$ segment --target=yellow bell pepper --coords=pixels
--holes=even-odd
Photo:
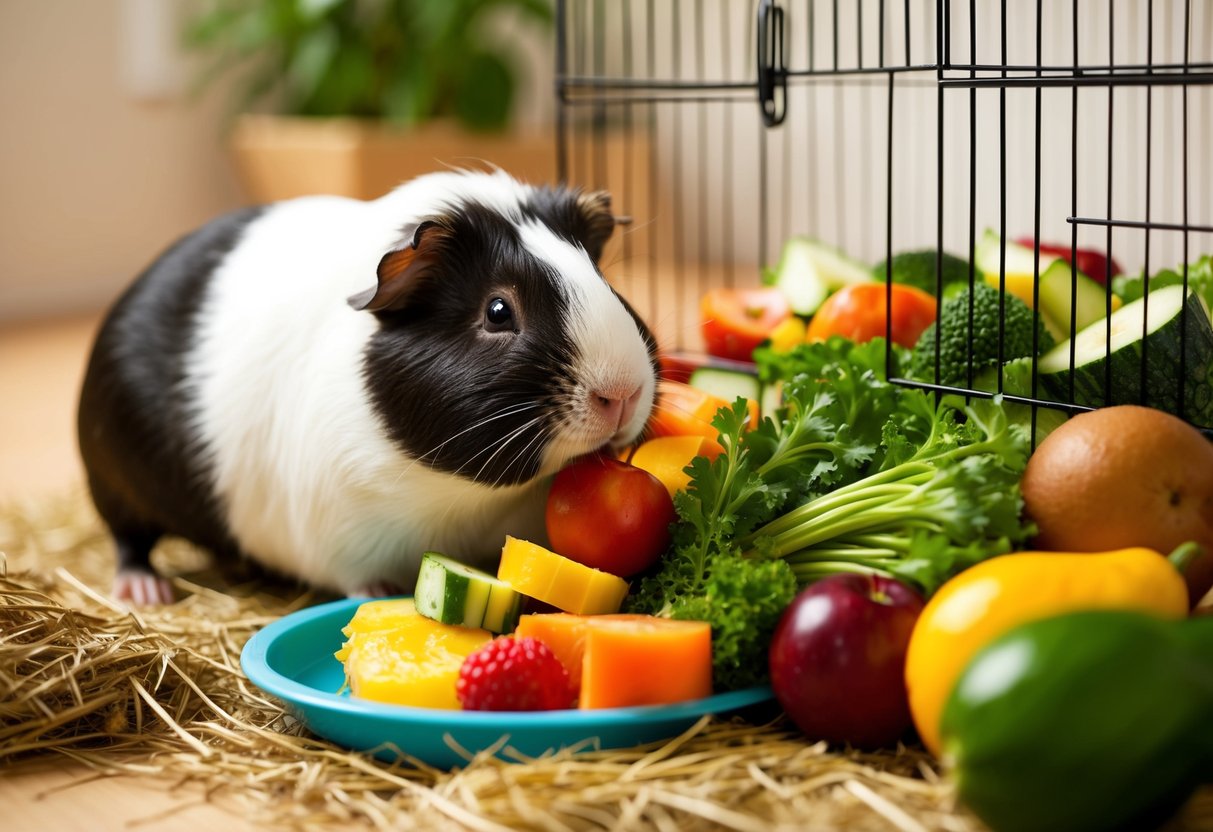
[[[927,604],[914,627],[908,648],[905,677],[911,713],[920,737],[931,753],[940,753],[939,722],[952,688],[972,657],[990,641],[1019,624],[1081,609],[1113,609],[1136,610],[1175,619],[1188,616],[1188,593],[1181,573],[1168,558],[1149,548],[1131,548],[1103,553],[1076,553],[1024,552],[995,557],[962,572],[943,585]]]

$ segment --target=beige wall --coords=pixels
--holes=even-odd
[[[96,310],[108,305],[137,272],[174,239],[212,217],[245,202],[222,140],[224,93],[216,89],[199,100],[185,93],[189,69],[168,38],[162,38],[159,51],[147,30],[167,27],[197,0],[0,0],[0,323]],[[502,20],[503,36],[513,39],[524,62],[525,88],[520,90],[519,121],[532,124],[548,121],[552,109],[550,51],[532,27]],[[132,74],[141,62],[163,53],[161,73]]]
[[[181,96],[155,101],[137,99],[129,77],[129,36],[123,28],[134,5],[118,0],[0,0],[0,321],[93,310],[108,303],[145,263],[171,240],[211,216],[240,204],[242,198],[221,144],[218,112],[224,104],[217,95],[195,104]]]

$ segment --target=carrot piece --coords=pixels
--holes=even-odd
[[[671,620],[652,616],[619,614],[588,617],[586,624],[579,707],[590,709],[676,703],[705,697],[712,693],[712,663],[710,626],[707,622]]]
[[[548,646],[565,667],[569,674],[570,681],[575,691],[580,689],[587,617],[566,613],[546,613],[542,614],[528,614],[521,616],[515,631],[516,637],[533,637]]]
[[[715,440],[719,432],[710,424],[718,409],[732,404],[723,399],[683,383],[664,379],[659,382],[658,397],[649,425],[649,435],[653,437],[693,435]],[[747,400],[748,423],[751,428],[758,424],[758,403]]]

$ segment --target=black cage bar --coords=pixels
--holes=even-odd
[[[561,176],[569,182],[611,190],[617,212],[632,218],[606,260],[606,275],[643,311],[666,349],[698,349],[697,299],[710,285],[755,285],[790,236],[803,234],[827,242],[867,265],[901,251],[932,248],[972,260],[986,230],[1005,240],[1024,238],[1103,250],[1129,272],[1177,269],[1187,283],[1187,265],[1213,249],[1213,4],[1191,0],[604,0],[559,0],[556,82]],[[1009,399],[1075,410],[1128,399],[1154,404],[1143,357],[1140,384],[1123,396],[1108,377],[1103,400],[1040,391],[1034,367],[1031,391]],[[1185,411],[1184,385],[1209,383],[1182,366],[1176,372],[1178,412],[1207,428],[1207,416]],[[1001,373],[994,390],[900,379],[909,384],[986,396],[1002,390]]]

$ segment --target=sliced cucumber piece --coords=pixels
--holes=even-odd
[[[416,585],[414,597],[417,612],[440,623],[485,629],[502,635],[513,631],[521,614],[523,596],[508,584],[489,574],[433,552],[423,554]]]
[[[797,236],[786,240],[778,266],[767,274],[767,282],[781,289],[787,298],[793,312],[802,316],[811,316],[831,292],[850,284],[875,281],[871,271],[833,247],[809,238]]]
[[[782,383],[778,380],[769,384],[763,385],[759,407],[760,416],[763,418],[770,418],[774,419],[778,410],[782,405]]]
[[[1071,341],[1062,342],[1040,359],[1038,366],[1040,384],[1053,400],[1091,407],[1132,403],[1143,404],[1180,415],[1200,426],[1213,427],[1213,330],[1206,305],[1200,296],[1190,291],[1185,298],[1182,285],[1163,287],[1082,329]],[[1181,362],[1184,370],[1182,414],[1180,408]],[[1074,356],[1071,370],[1071,344]]]
[[[740,397],[756,402],[761,400],[761,383],[756,375],[740,370],[735,370],[709,366],[704,366],[693,371],[689,380],[690,386],[724,400],[730,404]]]
[[[1071,269],[1064,259],[1057,258],[1041,273],[1038,292],[1040,310],[1055,337],[1060,341],[1106,317],[1108,308],[1108,299],[1105,288],[1087,276]],[[1075,329],[1070,330],[1071,312],[1073,308]]]
[[[1004,242],[1000,236],[992,230],[986,229],[980,239],[976,241],[974,248],[974,264],[987,278],[997,288],[1000,273],[1005,265],[1005,275],[1026,275],[1030,277],[1036,273],[1036,258],[1034,250],[1009,240],[1005,240],[1005,262],[1002,251]],[[1049,267],[1056,258],[1042,253],[1040,260],[1040,268],[1042,272]]]

